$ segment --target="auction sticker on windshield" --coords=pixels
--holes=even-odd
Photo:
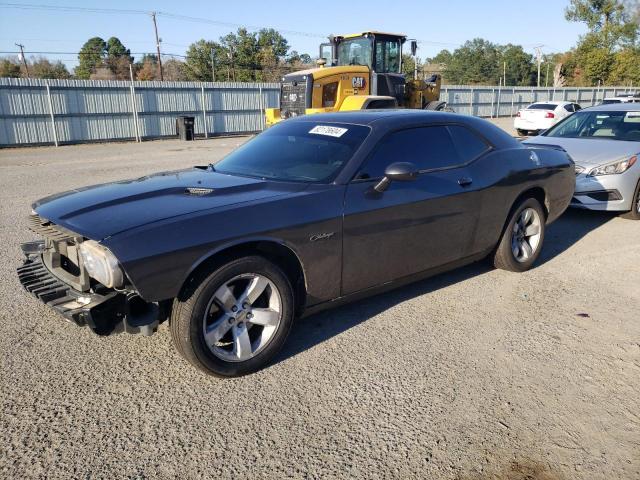
[[[335,137],[340,137],[349,130],[346,128],[335,127],[318,125],[313,128],[309,131],[310,134],[314,134],[330,136]]]

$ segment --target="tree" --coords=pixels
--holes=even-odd
[[[155,80],[159,78],[158,71],[157,60],[157,56],[152,54],[144,54],[141,60],[135,64],[136,80],[144,81]]]
[[[4,77],[19,78],[21,75],[21,67],[19,63],[15,59],[11,58],[4,58],[0,60],[0,77]]]
[[[215,59],[216,76],[216,80],[222,80],[222,74],[221,70],[223,57],[226,57],[221,46],[215,42],[201,39],[189,46],[186,55],[186,60],[184,64],[184,74],[188,80],[197,81],[212,81],[212,52]]]
[[[640,27],[638,14],[640,10],[640,2],[636,0],[572,0],[565,13],[567,20],[585,23],[589,29],[588,33],[581,38],[574,52],[575,68],[571,74],[574,85],[593,85],[597,83],[618,82],[624,82],[634,76],[634,69],[627,70],[626,66],[628,58],[634,58],[633,52],[638,46]],[[631,53],[626,52],[630,49]]]
[[[628,48],[617,53],[614,57],[613,62],[611,65],[608,79],[608,83],[614,85],[624,85],[632,82],[634,86],[640,85],[640,48]]]
[[[82,47],[78,55],[79,64],[75,69],[75,75],[81,79],[89,79],[91,74],[97,67],[102,66],[106,53],[107,44],[101,37],[93,37],[86,42]]]
[[[500,55],[500,64],[502,67],[501,74],[506,72],[506,78],[503,79],[504,85],[521,86],[530,86],[537,82],[535,66],[533,60],[533,56],[525,52],[522,46],[510,44],[499,47]],[[545,85],[543,79],[541,85]],[[506,70],[504,65],[506,62]]]
[[[448,59],[445,70],[447,79],[450,83],[459,84],[497,84],[499,80],[501,72],[501,64],[498,46],[484,39],[477,38],[467,42],[453,52]],[[447,56],[442,51],[438,56]]]
[[[165,81],[184,81],[188,79],[185,73],[185,63],[179,60],[172,58],[170,58],[163,63],[163,73]]]
[[[41,57],[36,59],[32,59],[30,63],[29,69],[31,76],[36,78],[59,79],[67,79],[71,78],[71,75],[64,64],[60,61],[55,62],[53,63],[45,58]]]

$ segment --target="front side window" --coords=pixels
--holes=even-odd
[[[381,141],[371,157],[367,160],[356,178],[361,179],[376,179],[384,176],[385,169],[394,162],[411,162],[421,170],[429,170],[453,167],[462,165],[476,158],[490,148],[485,142],[466,128],[461,126],[433,126],[407,129],[391,133]]]
[[[215,171],[221,173],[283,181],[292,181],[314,183],[323,183],[330,182],[348,162],[370,132],[369,127],[359,125],[323,123],[302,121],[300,122],[283,122],[272,127],[241,146],[215,165]]]
[[[375,60],[373,69],[378,73],[400,73],[400,43],[396,41],[376,40],[375,53]]]
[[[345,40],[339,43],[337,49],[338,65],[361,65],[371,67],[372,53],[372,43],[371,39],[365,38],[356,38],[354,39]]]
[[[562,121],[543,134],[548,137],[569,138],[586,138],[631,141],[639,141],[640,137],[640,111],[612,111],[608,112],[600,111],[589,111],[582,110]]]

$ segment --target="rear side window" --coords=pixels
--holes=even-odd
[[[555,110],[558,106],[554,104],[532,104],[527,107],[528,110]]]
[[[490,148],[488,144],[476,134],[467,128],[457,125],[447,126],[452,138],[455,147],[462,164],[463,163],[467,163],[478,157]]]
[[[367,161],[356,178],[360,179],[379,178],[383,176],[386,168],[394,162],[411,162],[421,170],[428,170],[459,166],[472,160],[488,149],[488,145],[477,136],[464,127],[458,126],[434,126],[415,128],[393,132],[381,141],[371,157]]]
[[[574,104],[574,109],[576,112],[582,109],[582,107],[578,104]]]
[[[574,108],[572,104],[567,104],[569,105],[565,105],[564,108],[567,112],[574,112]]]

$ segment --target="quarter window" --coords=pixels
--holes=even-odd
[[[393,132],[381,141],[356,178],[361,179],[370,179],[383,177],[386,168],[391,164],[397,162],[411,162],[421,170],[431,170],[459,166],[476,158],[490,147],[476,135],[464,127],[460,126],[433,126],[415,128]]]

